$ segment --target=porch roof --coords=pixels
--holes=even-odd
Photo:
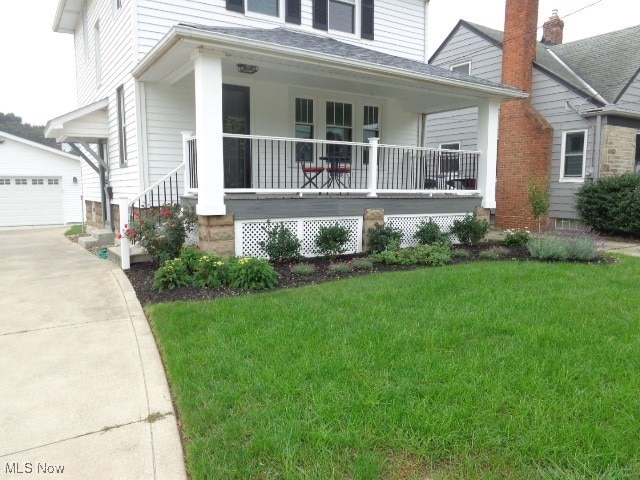
[[[197,48],[211,49],[224,52],[227,57],[246,58],[281,64],[285,60],[289,66],[302,67],[305,72],[317,72],[323,74],[358,76],[365,81],[393,83],[396,88],[404,86],[423,88],[430,88],[433,92],[469,98],[487,98],[510,99],[527,97],[525,93],[508,86],[436,67],[425,63],[391,55],[324,37],[283,28],[270,29],[217,27],[189,24],[180,24],[173,27],[165,36],[134,68],[133,75],[143,81],[160,82],[177,80],[191,71],[193,65],[188,55]]]
[[[72,111],[53,119],[48,122],[45,128],[44,134],[46,138],[55,138],[57,142],[76,143],[84,142],[91,143],[97,143],[98,140],[108,138],[108,123],[107,113],[108,105],[108,97],[99,101],[76,110]]]

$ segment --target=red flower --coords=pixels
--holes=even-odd
[[[118,233],[116,236],[117,239],[121,239],[122,237],[122,235]]]
[[[165,210],[163,213],[163,214],[165,217],[169,217],[170,216],[170,212],[169,210]]]
[[[139,216],[140,216],[138,212],[134,210],[133,215],[135,218],[139,218]]]

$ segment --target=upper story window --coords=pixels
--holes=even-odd
[[[119,151],[119,161],[121,166],[126,166],[127,156],[126,131],[125,106],[125,99],[124,88],[122,85],[116,89],[117,105],[117,117],[118,129]]]
[[[561,160],[560,181],[564,181],[568,182],[575,181],[582,181],[584,177],[586,159],[587,137],[587,130],[580,130],[578,131],[567,131],[563,133]]]
[[[84,59],[86,64],[89,60],[89,50],[88,27],[88,20],[87,16],[86,3],[82,10],[82,33],[83,37]]]
[[[99,22],[96,22],[94,29],[94,44],[95,64],[95,68],[96,84],[100,85],[102,81],[102,75],[101,54],[101,50],[100,31]]]
[[[470,75],[471,69],[471,62],[469,61],[467,62],[466,62],[454,65],[451,66],[451,71],[468,75]]]
[[[247,10],[249,11],[277,17],[279,16],[279,0],[247,0]]]
[[[355,33],[355,0],[329,0],[329,29],[336,30],[348,33]]]

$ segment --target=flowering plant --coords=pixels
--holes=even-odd
[[[188,233],[195,230],[197,223],[197,217],[192,209],[184,208],[177,204],[164,206],[159,208],[152,208],[141,210],[134,210],[130,223],[126,225],[120,237],[124,236],[134,244],[139,244],[146,249],[149,254],[156,262],[161,263],[178,257],[182,246]]]

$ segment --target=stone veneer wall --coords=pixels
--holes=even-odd
[[[640,133],[637,129],[610,125],[604,125],[603,134],[603,142],[601,154],[600,169],[599,173],[601,177],[607,177],[627,173],[633,173],[635,168],[636,135]]]
[[[102,209],[101,202],[85,200],[85,204],[86,222],[87,225],[96,228],[103,228]]]
[[[222,256],[231,256],[235,255],[235,231],[234,214],[230,213],[223,216],[199,216],[199,245],[204,251]]]

